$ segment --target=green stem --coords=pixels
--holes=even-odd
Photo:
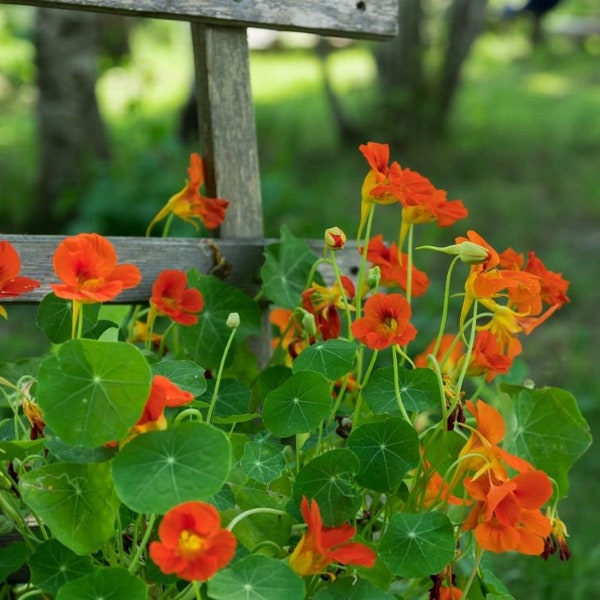
[[[363,285],[365,278],[365,274],[367,259],[368,242],[370,238],[372,226],[375,207],[375,203],[372,203],[369,212],[365,229],[364,244],[357,280],[357,285],[355,302],[356,314],[356,318],[360,317],[362,301]],[[356,241],[360,250],[361,240]]]
[[[82,303],[78,300],[72,300],[72,339],[76,339],[81,337],[83,325],[82,318]]]
[[[347,336],[350,340],[352,335],[351,331],[351,327],[352,321],[350,307],[345,288],[342,283],[340,270],[336,259],[336,255],[335,251],[331,250],[332,258],[331,262],[334,272],[335,278],[340,290],[344,304],[344,308],[347,324]]]
[[[196,600],[202,600],[200,586],[198,581],[193,581],[192,584]]]
[[[263,507],[258,507],[256,508],[249,509],[239,514],[230,521],[226,528],[228,530],[232,532],[236,525],[241,521],[247,517],[256,514],[273,514],[282,516],[287,514],[286,512],[278,509]]]
[[[146,528],[143,537],[139,544],[128,568],[128,572],[132,574],[134,573],[141,558],[146,548],[148,542],[152,533],[153,528],[156,518],[156,514],[151,514],[148,518],[146,524]]]
[[[238,328],[234,327],[231,332],[221,359],[217,375],[213,392],[208,410],[206,419],[206,423],[209,424],[211,420],[215,407],[222,378],[223,370],[224,370],[227,356]]]
[[[484,553],[483,548],[478,547],[475,554],[475,559],[472,571],[463,590],[463,597],[466,598],[468,597],[468,593],[474,581],[480,566]]]
[[[397,349],[393,348],[392,354],[393,360],[394,386],[394,390],[397,404],[400,411],[403,417],[407,422],[411,422],[407,412],[402,401],[400,389],[399,384],[399,368],[397,354]]]
[[[362,401],[362,391],[361,391],[368,381],[375,364],[378,354],[378,350],[374,350],[370,361],[364,376],[360,382],[359,387],[359,391],[353,415],[352,422],[352,426],[357,427],[360,419],[360,413]]]
[[[450,296],[450,289],[452,274],[455,266],[460,259],[460,257],[456,256],[449,266],[446,277],[444,293],[444,298],[441,318],[439,330],[436,342],[432,354],[437,357],[444,333],[447,321]]]
[[[162,236],[164,238],[168,237],[170,230],[175,214],[176,213],[170,212],[165,223],[165,225],[163,229]]]
[[[477,313],[478,307],[478,302],[476,299],[473,304],[473,315],[472,319],[469,339],[461,371],[458,379],[456,383],[455,400],[456,404],[459,401],[461,389],[468,369],[473,348],[476,334],[477,321],[478,317]],[[455,408],[452,405],[450,412]]]
[[[408,230],[407,258],[407,265],[406,288],[406,298],[409,304],[411,304],[412,292],[412,277],[413,255],[413,235],[414,225],[411,223]],[[400,256],[402,250],[399,248]]]
[[[176,324],[173,320],[163,333],[161,339],[158,350],[158,357],[162,357],[165,349],[166,343],[167,338],[169,334],[174,328]],[[152,336],[152,332],[150,332],[150,340]]]

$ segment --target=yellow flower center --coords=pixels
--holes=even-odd
[[[191,558],[195,557],[203,551],[206,545],[205,540],[195,533],[188,530],[183,530],[180,535],[179,540],[179,546],[180,554],[185,558]]]
[[[383,320],[382,323],[382,327],[386,330],[390,332],[394,333],[397,331],[398,327],[398,323],[396,319],[390,316],[386,316]]]

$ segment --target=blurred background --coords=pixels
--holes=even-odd
[[[598,374],[600,250],[600,4],[595,0],[401,0],[400,36],[384,43],[320,38],[304,34],[249,29],[250,61],[257,124],[266,235],[274,238],[285,223],[296,236],[320,238],[325,227],[339,225],[353,238],[358,223],[360,186],[367,167],[357,145],[370,140],[391,143],[392,158],[428,177],[452,199],[461,198],[470,210],[469,220],[446,230],[417,226],[416,243],[448,244],[467,227],[475,229],[498,249],[534,250],[548,266],[571,280],[570,303],[525,341],[524,366],[537,384],[564,387],[575,394],[594,434],[600,433],[600,378]],[[0,9],[0,230],[5,233],[71,233],[90,231],[113,235],[143,235],[148,222],[169,197],[184,185],[190,150],[202,152],[195,141],[196,114],[191,95],[193,68],[189,27],[184,23],[2,5]],[[566,562],[509,556],[496,559],[504,579],[517,600],[600,598],[599,563],[600,458],[593,446],[573,470],[571,494],[561,505],[561,515],[569,527],[573,558]],[[2,334],[2,356],[15,361],[37,351],[36,332],[21,329],[27,307],[13,307]],[[396,239],[398,223],[383,209],[375,226],[389,239]],[[428,271],[446,266],[438,257],[417,255],[418,266]],[[184,224],[174,233],[193,237],[195,230]]]

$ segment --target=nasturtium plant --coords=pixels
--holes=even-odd
[[[228,282],[229,262],[221,249],[210,243],[216,264],[209,274],[166,265],[148,281],[154,265],[122,262],[112,241],[93,232],[60,238],[51,259],[55,278],[43,282],[21,275],[20,255],[9,241],[0,240],[0,299],[24,295],[44,285],[51,289],[39,306],[37,321],[52,346],[40,357],[0,366],[0,534],[10,536],[0,547],[0,575],[6,597],[50,596],[58,600],[439,600],[512,600],[510,586],[487,556],[511,552],[550,560],[571,558],[566,528],[558,509],[569,490],[570,471],[592,442],[589,427],[571,393],[555,387],[534,388],[526,379],[524,338],[568,302],[568,281],[545,265],[533,251],[497,250],[480,233],[467,229],[444,246],[419,245],[419,229],[427,223],[446,228],[467,217],[467,208],[420,174],[391,160],[389,145],[369,141],[358,148],[368,163],[355,206],[361,216],[354,242],[337,226],[326,228],[321,244],[298,239],[284,225],[280,240],[267,244],[257,289],[242,291]],[[160,227],[166,236],[175,217],[213,231],[225,220],[230,200],[204,196],[205,162],[192,152],[184,186],[169,198],[148,225],[147,236]],[[435,286],[418,264],[426,250],[448,265],[444,284]],[[397,220],[400,229],[391,241],[374,232],[375,212],[386,210]],[[120,293],[133,289],[136,305],[121,304]],[[0,321],[9,313],[0,305]]]

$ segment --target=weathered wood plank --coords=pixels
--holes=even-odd
[[[260,284],[259,271],[264,259],[264,247],[277,240],[250,239],[240,240],[231,239],[111,237],[107,236],[114,245],[121,263],[133,263],[142,271],[142,282],[137,288],[124,291],[115,301],[119,303],[144,303],[149,299],[153,282],[163,269],[196,269],[201,273],[211,273],[252,296],[258,291]],[[59,281],[53,270],[52,259],[56,247],[65,236],[0,235],[0,240],[10,242],[19,253],[22,265],[20,275],[34,278],[42,283],[41,288],[17,298],[2,298],[2,304],[15,303],[38,303],[51,291],[50,284]],[[349,243],[337,255],[338,262],[343,272],[351,276],[357,274],[360,257],[354,244]],[[323,251],[323,243],[320,239],[306,241],[319,257]],[[326,281],[333,281],[333,273],[325,269],[321,272]]]
[[[200,147],[206,166],[206,192],[208,196],[225,198],[230,201],[226,219],[220,229],[221,236],[235,238],[260,238],[264,235],[254,107],[250,85],[249,58],[246,28],[221,27],[191,23],[194,51],[200,134]]]
[[[0,4],[17,4],[99,11],[182,20],[198,20],[208,23],[216,23],[247,27],[251,26],[285,30],[305,31],[325,35],[342,37],[377,38],[394,36],[397,31],[398,0],[169,0],[0,0]]]

